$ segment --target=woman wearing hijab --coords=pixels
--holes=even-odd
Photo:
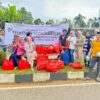
[[[81,31],[77,31],[76,36],[77,38],[75,46],[75,58],[76,62],[80,62],[82,65],[83,61],[83,50],[84,40],[84,36],[83,36]]]

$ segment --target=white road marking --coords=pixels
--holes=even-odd
[[[89,86],[96,85],[100,85],[100,83],[79,83],[77,84],[67,84],[53,85],[49,85],[43,86],[45,85],[41,86],[31,86],[17,87],[7,87],[3,88],[5,87],[1,88],[0,89],[1,90],[10,90],[23,89],[33,89],[31,88],[35,89],[48,88],[61,87],[68,86],[66,87],[72,86],[70,87],[77,86]]]

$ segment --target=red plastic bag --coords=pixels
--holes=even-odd
[[[50,54],[54,53],[54,49],[52,45],[51,44],[48,48],[48,54]]]
[[[37,70],[39,70],[39,71],[44,69],[46,65],[46,61],[41,61],[37,63]]]
[[[37,57],[36,61],[37,63],[37,70],[43,70],[45,67],[45,65],[48,59],[48,56],[46,54],[45,56],[41,56]]]
[[[36,50],[37,54],[42,54],[43,51],[43,47],[41,46],[36,46]]]
[[[2,70],[14,70],[14,65],[12,60],[4,59],[2,65]]]
[[[71,68],[78,69],[82,69],[83,67],[83,65],[79,62],[74,62],[76,63],[71,63],[69,64]]]
[[[64,63],[60,60],[50,60],[46,63],[45,68],[45,70],[51,72],[56,72],[60,69],[63,69],[64,67]]]
[[[58,71],[58,67],[55,63],[54,65],[54,61],[48,61],[46,64],[45,69],[46,71],[53,72],[57,72]]]
[[[42,47],[42,54],[46,55],[47,53],[48,55],[48,48],[44,47]]]
[[[55,53],[60,54],[60,50],[57,44],[53,45],[52,45],[54,49]]]
[[[43,46],[36,46],[36,50],[37,54],[48,54],[48,48]]]
[[[43,55],[45,56],[38,56],[36,60],[37,63],[41,61],[46,61],[48,59],[48,55]]]
[[[64,62],[60,60],[57,61],[58,65],[58,69],[63,69],[64,67]]]
[[[18,69],[20,70],[29,69],[30,67],[29,62],[28,64],[27,60],[23,60],[21,59],[18,64]]]

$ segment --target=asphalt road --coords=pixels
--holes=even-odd
[[[24,86],[25,85],[21,86],[16,86],[12,87],[14,86],[4,87],[0,88],[0,100],[100,100],[100,83],[92,82],[87,82],[83,83],[79,82],[81,83],[74,83],[76,84],[71,83],[67,84],[66,83],[56,84],[58,85],[54,84],[34,85],[34,86],[32,85],[28,86],[30,85]]]

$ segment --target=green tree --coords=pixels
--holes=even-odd
[[[33,18],[31,14],[31,12],[27,12],[25,8],[23,6],[22,8],[18,10],[17,14],[16,18],[17,16],[17,22],[20,23],[28,24],[32,24],[33,20]]]
[[[71,26],[72,26],[72,22],[71,19],[63,18],[63,19],[60,23],[70,24],[68,25]]]
[[[47,24],[54,24],[55,23],[53,19],[49,19],[46,23]]]
[[[0,18],[1,26],[4,27],[4,23],[7,22],[12,22],[12,23],[16,21],[16,6],[12,6],[8,5],[8,7],[4,9],[0,9]]]
[[[87,22],[87,27],[90,28],[94,27],[94,20],[91,18],[89,18]]]
[[[33,18],[30,12],[27,12],[25,8],[23,6],[21,9],[17,10],[16,8],[17,7],[13,5],[13,6],[8,5],[8,7],[3,9],[0,9],[0,26],[3,27],[4,27],[5,22],[14,23],[21,23],[28,24],[32,24],[33,20]],[[1,8],[1,4],[0,6]]]
[[[85,20],[85,17],[80,14],[74,18],[75,23],[75,27],[79,27],[77,28],[82,27],[86,27],[86,24],[84,20]]]
[[[87,22],[87,26],[91,28],[94,28],[99,27],[99,19],[94,17],[95,18],[89,18]]]
[[[8,8],[5,8],[4,13],[4,17],[5,15],[4,20],[7,22],[11,22],[12,23],[16,22],[16,17],[17,13],[16,6],[12,6],[8,5]]]
[[[34,20],[34,24],[39,25],[43,25],[45,23],[39,18]]]
[[[94,17],[94,27],[99,27],[99,18]]]

